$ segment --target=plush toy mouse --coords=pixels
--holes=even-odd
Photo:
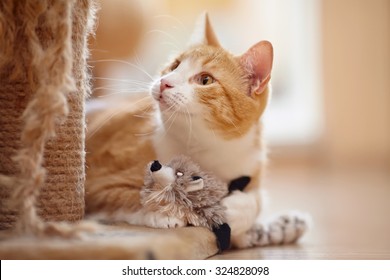
[[[163,165],[158,161],[151,162],[148,166],[145,176],[143,189],[141,191],[141,204],[150,210],[162,213],[185,220],[189,225],[206,227],[212,230],[216,234],[219,248],[223,250],[228,248],[230,244],[230,227],[226,223],[225,214],[225,207],[219,203],[229,192],[228,186],[220,180],[210,173],[201,170],[199,166],[189,158],[185,156],[179,156],[174,158],[168,164]]]

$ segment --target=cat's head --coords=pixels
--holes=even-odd
[[[187,115],[193,118],[202,118],[211,129],[227,139],[239,137],[247,132],[260,118],[267,104],[269,92],[268,84],[270,79],[273,59],[273,47],[268,41],[262,41],[249,48],[244,54],[237,56],[233,55],[221,47],[210,24],[207,14],[203,14],[192,36],[190,46],[178,56],[163,70],[160,78],[153,84],[152,95],[158,102],[163,118],[169,118],[173,113]]]

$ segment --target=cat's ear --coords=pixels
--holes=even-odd
[[[189,45],[195,45],[202,44],[214,46],[216,47],[220,47],[220,45],[213,29],[210,22],[207,12],[203,12],[199,17],[197,21],[189,42]]]
[[[271,43],[267,41],[261,41],[253,46],[245,53],[239,57],[240,64],[247,70],[250,78],[251,85],[249,95],[260,94],[265,90],[268,83],[270,79],[273,61],[273,48]]]

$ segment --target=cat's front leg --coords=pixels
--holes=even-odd
[[[114,214],[109,217],[110,220],[120,221],[124,221],[132,225],[146,226],[154,228],[175,228],[187,226],[187,222],[183,219],[162,213],[158,212],[150,211],[145,209],[141,209],[133,213],[119,212]]]
[[[174,228],[185,227],[188,223],[183,219],[178,218],[173,216],[162,213],[149,211],[147,210],[141,210],[139,214],[141,216],[135,220],[132,221],[134,225],[134,222],[138,224],[139,225],[146,226],[154,228]]]
[[[186,226],[187,224],[185,220],[176,217],[161,213],[155,212],[149,212],[145,214],[144,224],[142,224],[149,227],[158,228],[177,228]]]
[[[260,211],[260,195],[258,191],[253,190],[249,192],[235,191],[228,196],[222,200],[222,205],[226,206],[226,212],[225,212],[228,224],[231,228],[232,233],[232,237],[239,236],[246,232],[254,225]]]

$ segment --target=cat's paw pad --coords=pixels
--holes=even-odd
[[[268,238],[270,244],[287,244],[296,242],[300,237],[304,234],[308,227],[309,219],[308,215],[303,214],[299,213],[291,213],[289,214],[282,215],[277,218],[268,225]]]
[[[186,226],[186,224],[184,220],[174,217],[163,214],[157,213],[152,213],[148,218],[149,221],[147,225],[154,228],[177,228]]]

